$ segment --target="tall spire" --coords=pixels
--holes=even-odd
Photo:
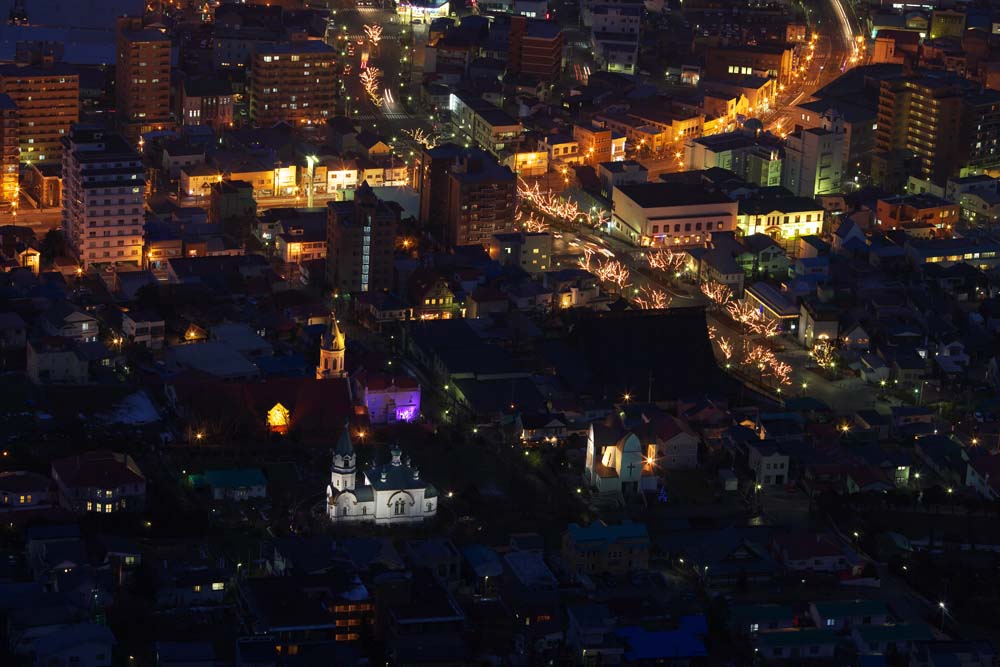
[[[329,326],[322,336],[320,342],[319,365],[316,370],[316,380],[346,377],[345,357],[346,343],[346,335],[340,330],[335,311],[331,312]]]
[[[332,351],[341,351],[345,349],[346,336],[341,331],[335,313],[331,311],[330,318],[330,323],[327,332],[324,334],[321,345],[324,349]]]
[[[350,425],[348,420],[345,420],[344,427],[335,447],[334,454],[342,456],[353,456],[355,452],[350,435]]]

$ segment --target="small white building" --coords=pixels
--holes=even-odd
[[[362,401],[368,410],[371,423],[375,425],[414,421],[420,414],[420,400],[421,392],[420,385],[414,378],[404,375],[396,377],[372,372],[359,382]]]
[[[748,448],[748,467],[753,471],[756,482],[765,485],[782,485],[788,481],[789,457],[772,444],[751,444]]]
[[[655,491],[657,486],[657,477],[654,471],[655,460],[648,458],[644,453],[642,445],[637,435],[630,431],[624,431],[601,424],[592,425],[589,432],[586,456],[585,480],[601,495],[625,495],[638,493],[642,491]],[[648,456],[655,456],[655,445]]]
[[[438,493],[434,486],[422,480],[418,469],[403,461],[401,450],[396,446],[391,451],[391,460],[388,464],[376,465],[363,474],[363,482],[357,486],[356,457],[347,424],[334,451],[330,483],[327,489],[327,510],[330,520],[335,523],[362,522],[371,522],[377,525],[389,525],[403,523],[418,523],[436,516]]]

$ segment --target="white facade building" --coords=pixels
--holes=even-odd
[[[349,429],[346,425],[334,451],[330,483],[327,489],[327,509],[330,520],[335,523],[370,522],[380,525],[421,522],[436,515],[438,493],[434,486],[422,480],[418,470],[402,460],[402,454],[398,446],[391,449],[391,460],[388,464],[376,465],[363,474],[361,484],[357,486],[356,455],[350,438]]]
[[[710,238],[712,232],[733,231],[736,225],[738,204],[724,193],[701,186],[694,186],[678,183],[654,183],[624,185],[614,188],[612,195],[613,209],[613,224],[632,240],[642,245],[667,246],[678,246],[701,245]]]
[[[63,140],[63,169],[62,226],[69,248],[84,267],[125,263],[141,266],[144,234],[144,201],[145,177],[141,158],[122,136],[102,129],[76,125]]]
[[[846,136],[843,130],[843,123],[838,119],[824,118],[822,127],[799,130],[786,138],[785,157],[783,164],[782,185],[798,196],[809,197],[820,195],[839,193],[841,189],[844,166],[844,144]]]

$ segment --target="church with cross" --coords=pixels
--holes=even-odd
[[[643,445],[636,433],[632,431],[598,423],[592,424],[588,436],[584,476],[587,483],[597,491],[598,495],[622,497],[649,491],[656,491],[658,483],[654,458],[645,454]]]

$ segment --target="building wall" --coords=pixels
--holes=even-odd
[[[168,36],[155,29],[143,29],[141,18],[121,17],[118,23],[116,71],[116,112],[126,137],[136,143],[142,133],[155,129],[161,129],[171,122],[170,103],[170,62],[171,44]]]
[[[59,164],[62,158],[61,138],[67,134],[71,125],[79,121],[79,76],[62,69],[54,69],[5,67],[0,72],[0,92],[9,95],[17,107],[19,134],[20,160],[25,163],[44,164]]]
[[[334,92],[338,83],[335,72],[334,49],[317,47],[315,42],[306,42],[302,49],[258,49],[253,56],[250,85],[250,113],[252,121],[264,127],[278,122],[303,123],[319,123],[336,114]]]

